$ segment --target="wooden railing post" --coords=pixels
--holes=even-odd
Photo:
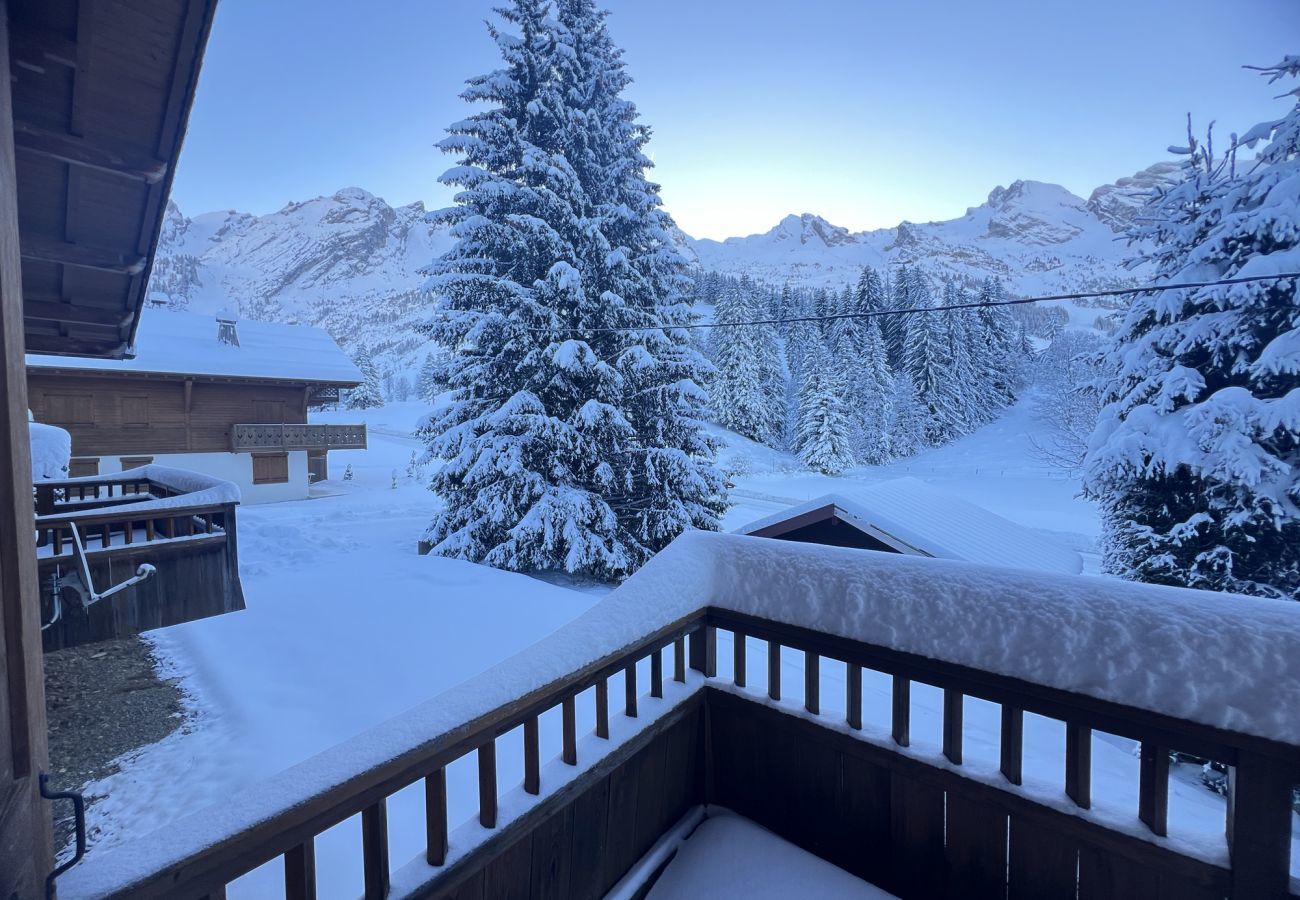
[[[943,689],[943,722],[942,731],[943,753],[946,758],[955,765],[961,765],[963,757],[963,744],[964,696],[960,691],[953,689]]]
[[[684,639],[679,637],[673,641],[674,655],[674,681],[681,683],[685,682],[686,663],[685,644]]]
[[[569,765],[577,765],[576,738],[576,715],[575,698],[571,695],[562,700],[562,761]]]
[[[302,843],[286,852],[284,858],[285,894],[287,900],[316,900],[316,876],[314,838],[309,838]]]
[[[539,725],[537,716],[533,716],[525,720],[523,728],[524,744],[524,761],[525,765],[524,788],[527,793],[534,795],[540,794],[540,754]]]
[[[745,633],[738,631],[733,631],[733,682],[736,687],[746,687],[746,653],[747,649]]]
[[[1023,710],[1003,704],[1001,711],[1000,771],[1011,784],[1021,785],[1023,776],[1023,727],[1024,715]]]
[[[382,900],[388,895],[390,878],[386,810],[386,800],[382,798],[362,811],[363,858],[365,895],[366,900]]]
[[[1066,793],[1080,808],[1086,809],[1091,807],[1091,745],[1092,729],[1075,722],[1066,722],[1066,761],[1065,765]]]
[[[768,639],[768,695],[770,699],[779,701],[781,697],[781,646],[778,642]]]
[[[495,828],[497,823],[497,775],[495,738],[478,747],[479,822],[485,828]]]
[[[862,666],[852,663],[846,663],[846,720],[850,728],[856,730],[862,730],[862,713],[863,709],[862,690]]]
[[[892,735],[894,742],[900,746],[907,747],[910,743],[910,680],[898,675],[892,675]]]
[[[637,705],[637,681],[636,664],[634,660],[626,666],[624,671],[625,693],[625,715],[632,718],[636,718],[638,714]]]
[[[1298,776],[1273,760],[1243,750],[1239,755],[1237,765],[1229,769],[1229,781],[1227,833],[1231,868],[1230,883],[1232,900],[1250,898],[1285,898],[1290,894],[1291,792]]]
[[[432,866],[442,866],[445,862],[448,850],[447,796],[445,768],[439,768],[425,778],[426,833],[427,839],[426,861]]]
[[[805,663],[805,682],[804,686],[805,700],[805,710],[811,714],[818,715],[820,711],[820,670],[819,663],[820,657],[812,651],[804,651]]]
[[[595,733],[598,738],[609,739],[609,733],[608,678],[602,677],[595,684],[595,710],[596,714]]]
[[[1139,819],[1157,836],[1167,836],[1168,785],[1169,781],[1170,755],[1168,750],[1151,742],[1145,741],[1140,745]]]
[[[663,678],[662,655],[662,647],[653,651],[650,658],[651,662],[651,683],[650,696],[653,698],[663,698]]]
[[[716,627],[706,624],[689,634],[690,668],[701,673],[706,677],[716,677]]]

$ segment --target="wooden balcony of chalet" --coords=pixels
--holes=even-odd
[[[1292,786],[1300,781],[1300,665],[1295,658],[1300,618],[1294,605],[874,553],[697,533],[684,536],[587,614],[534,646],[455,689],[223,803],[220,816],[200,811],[167,826],[163,833],[92,856],[61,878],[59,896],[218,897],[230,882],[268,862],[283,869],[284,896],[299,900],[317,895],[316,837],[341,822],[359,819],[356,882],[368,897],[601,897],[617,885],[623,896],[645,896],[695,824],[725,808],[901,898],[1281,898],[1295,895],[1290,873]],[[1171,749],[1220,761],[1231,771],[1231,798],[1218,843],[1191,845],[1171,826],[1168,807]],[[1114,796],[1094,810],[1091,751],[1094,730],[1129,738],[1141,748],[1140,775],[1118,808]],[[1051,786],[1026,776],[1024,728],[1029,714],[1060,722],[1062,781]],[[1001,720],[1000,759],[967,758],[962,717],[969,702],[996,703]],[[942,691],[942,746],[912,741],[911,694],[917,684]],[[450,804],[448,769],[464,757],[477,763],[477,814],[462,822],[466,803]],[[864,704],[864,679],[888,680],[889,718],[873,722],[880,704]],[[522,783],[501,783],[500,748],[521,756]],[[794,697],[783,683],[781,659],[801,659],[804,678]],[[423,849],[412,859],[389,860],[390,842]],[[404,819],[390,826],[390,801],[400,791]],[[1240,616],[1221,616],[1222,602],[1244,604]],[[409,811],[417,797],[424,814],[414,830]],[[844,692],[826,703],[830,674]],[[595,725],[586,735],[577,726],[580,711]],[[1159,650],[1171,629],[1183,644]]]
[[[236,519],[239,492],[229,483],[191,472],[151,465],[112,475],[39,482],[35,485],[37,556],[41,593],[43,644],[46,651],[131,634],[245,608],[239,576]],[[149,576],[120,592],[95,602],[91,591],[104,591],[137,575],[141,566],[153,567]]]
[[[367,449],[367,428],[366,424],[348,425],[320,424],[236,424],[231,427],[232,452],[253,452],[271,450],[296,451],[318,451],[360,449]]]

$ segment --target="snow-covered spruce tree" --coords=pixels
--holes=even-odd
[[[774,445],[783,430],[785,389],[775,331],[770,324],[738,327],[720,327],[712,330],[710,353],[716,371],[709,390],[715,422],[759,443]],[[752,282],[746,277],[723,288],[715,302],[715,321],[720,323],[753,321],[763,316],[761,299]]]
[[[441,391],[444,377],[443,369],[434,353],[429,351],[425,357],[417,376],[415,387],[415,398],[431,403]]]
[[[1092,439],[1086,464],[1086,491],[1101,502],[1105,527],[1104,561],[1107,571],[1139,580],[1300,600],[1300,309],[1297,278],[1143,294],[1130,307],[1108,361],[1117,373],[1103,395],[1107,403]],[[1159,196],[1149,211],[1153,222],[1138,229],[1136,236],[1150,240],[1157,281],[1203,281],[1295,271],[1300,257],[1300,106],[1299,102],[1283,118],[1254,127],[1241,143],[1267,142],[1253,163],[1237,163],[1234,150],[1221,160],[1189,134],[1185,179]],[[1265,70],[1271,80],[1300,77],[1300,55]]]
[[[851,393],[851,399],[856,427],[857,457],[863,464],[882,465],[892,457],[890,433],[893,401],[895,389],[894,378],[888,366],[886,350],[877,322],[873,320],[866,320],[865,333],[860,360],[853,370],[854,378]]]
[[[981,306],[975,313],[975,327],[973,333],[977,349],[976,364],[981,382],[996,407],[1004,407],[1014,402],[1021,384],[1021,375],[1027,362],[1022,356],[1016,344],[1016,330],[1011,316],[1006,306]],[[981,284],[977,299],[980,304],[994,304],[1006,299],[1005,289],[1000,279],[991,276]]]
[[[847,409],[843,373],[834,365],[830,353],[818,342],[812,346],[805,360],[803,380],[799,395],[799,410],[795,436],[796,452],[808,467],[824,474],[836,475],[853,465],[853,427]]]
[[[896,374],[893,380],[893,391],[889,406],[886,432],[888,437],[888,451],[891,458],[904,458],[912,456],[926,448],[930,418],[929,411],[919,396],[914,383],[906,372]]]
[[[369,350],[363,348],[358,352],[355,363],[365,379],[361,384],[347,391],[345,406],[349,409],[366,409],[382,407],[384,402],[381,386],[381,381]]]
[[[430,484],[446,501],[427,533],[437,552],[519,570],[557,569],[609,578],[629,572],[686,527],[716,527],[722,481],[711,465],[711,447],[699,428],[704,397],[696,382],[707,367],[679,328],[691,313],[682,297],[689,288],[654,187],[643,178],[645,130],[619,93],[627,82],[621,63],[591,3],[562,3],[556,15],[545,0],[515,0],[500,12],[505,26],[490,28],[504,62],[502,69],[470,80],[463,98],[487,107],[453,126],[441,147],[463,159],[442,180],[458,187],[457,206],[434,215],[450,226],[458,243],[430,267],[430,287],[439,300],[431,331],[456,354],[448,368],[453,402],[424,425],[431,453],[448,461]]]
[[[1030,437],[1031,448],[1037,458],[1068,473],[1077,474],[1087,453],[1088,444],[1101,412],[1100,384],[1106,380],[1103,366],[1105,342],[1096,333],[1077,329],[1063,331],[1035,360],[1031,409],[1039,424],[1039,433]]]
[[[910,378],[921,400],[928,410],[926,441],[931,445],[942,445],[960,433],[962,421],[951,378],[951,362],[946,314],[938,311],[910,313],[905,317],[907,322],[902,367]],[[911,278],[908,295],[915,307],[927,308],[935,305],[926,278]]]

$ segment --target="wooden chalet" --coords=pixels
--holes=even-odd
[[[340,392],[361,383],[363,375],[326,332],[317,328],[246,321],[181,312],[150,310],[140,324],[131,359],[72,358],[31,353],[27,358],[29,400],[35,420],[64,428],[72,434],[71,476],[109,475],[152,463],[202,472],[237,485],[245,504],[306,498],[310,482],[327,478],[329,450],[366,448],[366,425],[308,424],[311,409],[337,402]]]
[[[935,558],[952,559],[1062,574],[1077,574],[1083,569],[1080,554],[1041,534],[1009,521],[982,507],[932,487],[915,478],[905,477],[858,488],[851,492],[820,497],[767,516],[737,529],[739,534]]]
[[[268,863],[283,877],[283,896],[303,900],[317,896],[316,836],[351,820],[363,896],[471,898],[644,896],[721,807],[745,816],[790,843],[901,898],[1159,898],[1269,900],[1291,897],[1292,787],[1300,781],[1300,727],[1284,712],[1300,693],[1294,648],[1300,640],[1300,607],[1239,598],[1251,623],[1212,616],[1214,596],[1106,581],[700,532],[686,534],[578,620],[461,686],[208,810],[190,810],[159,833],[53,867],[49,804],[72,799],[42,791],[47,762],[25,352],[123,358],[134,343],[143,285],[214,9],[208,0],[0,0],[0,52],[9,75],[0,97],[0,654],[0,897],[220,898],[229,883]],[[1189,847],[1169,825],[1170,750],[1185,751],[1229,766],[1230,800],[1222,834]],[[1132,739],[1141,750],[1140,773],[1124,811],[1093,809],[1091,749],[1094,731]],[[1183,613],[1216,619],[1196,640],[1224,659],[1215,667],[1138,653],[1149,634],[1184,622]],[[1025,776],[1025,713],[1055,721],[1062,737],[1053,785]],[[1002,738],[994,764],[969,757],[963,722],[968,698],[996,707]],[[913,740],[911,695],[916,682],[943,693],[941,746]],[[967,640],[972,621],[1019,640],[1047,663],[1028,678],[994,643]],[[1136,697],[1069,665],[1080,649],[1123,665]],[[1231,710],[1206,705],[1204,691],[1241,671],[1232,656],[1266,666],[1259,682],[1236,679]],[[888,720],[880,726],[863,716],[866,676],[887,682]],[[477,783],[472,817],[447,777],[465,757]],[[1123,630],[1079,615],[1070,629],[1054,627],[1063,615],[1097,606],[1126,618]],[[409,787],[419,808],[419,822],[389,817],[390,798]],[[1035,597],[1050,618],[1027,618],[1015,600]],[[922,602],[936,614],[919,622],[906,616]]]

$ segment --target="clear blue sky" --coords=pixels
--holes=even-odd
[[[667,207],[689,234],[714,238],[765,231],[790,212],[813,212],[854,230],[958,216],[995,186],[1021,177],[1059,183],[1080,194],[1167,157],[1163,149],[1181,138],[1187,111],[1201,124],[1217,118],[1223,137],[1286,109],[1262,78],[1241,68],[1300,52],[1300,3],[1295,0],[891,0],[608,0],[613,37],[624,49],[635,83],[629,93],[656,134],[650,148]],[[397,205],[419,199],[438,207],[451,200],[435,178],[452,163],[432,146],[469,107],[457,98],[464,78],[495,66],[495,51],[483,25],[491,3],[477,0],[221,0],[173,194],[187,214],[229,208],[260,214],[347,186],[361,186]]]

